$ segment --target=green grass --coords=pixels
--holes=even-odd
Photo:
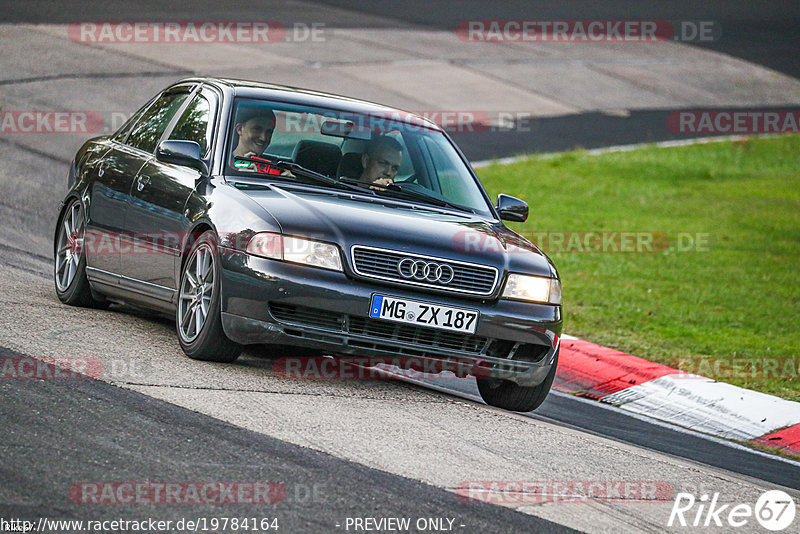
[[[652,147],[593,156],[580,151],[529,159],[509,165],[494,164],[477,171],[491,195],[502,192],[525,199],[532,208],[527,223],[510,223],[510,227],[530,238],[541,231],[631,231],[656,232],[656,249],[668,236],[669,244],[652,253],[578,253],[547,250],[553,244],[540,241],[556,265],[563,283],[564,332],[648,359],[800,402],[800,199],[800,135],[785,136],[667,148]],[[681,234],[708,237],[707,245],[679,251],[675,244]],[[718,374],[708,364],[721,362]],[[731,372],[729,365],[736,357],[738,366]],[[764,362],[777,367],[761,371]],[[755,365],[757,377],[750,376]]]

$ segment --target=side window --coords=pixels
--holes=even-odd
[[[170,121],[176,112],[188,97],[188,93],[175,93],[163,96],[152,106],[147,111],[136,125],[128,138],[127,144],[144,151],[152,153]]]
[[[123,125],[117,130],[113,137],[114,140],[123,143],[127,137],[129,133],[138,122],[147,109],[151,106],[155,99],[152,99],[125,121]]]
[[[209,129],[210,105],[207,99],[202,96],[198,95],[188,106],[170,134],[169,140],[185,140],[197,142],[200,146],[200,153],[205,155],[209,144]]]

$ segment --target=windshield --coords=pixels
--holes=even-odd
[[[228,148],[226,174],[251,176],[272,180],[290,180],[330,187],[353,185],[366,193],[395,198],[409,202],[445,206],[490,216],[491,211],[478,183],[451,143],[441,132],[427,128],[409,114],[366,115],[259,100],[236,99]]]

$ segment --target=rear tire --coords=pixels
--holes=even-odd
[[[54,251],[54,281],[57,296],[61,302],[68,305],[104,309],[109,306],[109,302],[101,296],[93,294],[86,275],[86,257],[84,249],[85,227],[85,219],[82,206],[79,200],[73,198],[63,211],[58,221]]]
[[[207,231],[200,236],[192,246],[181,272],[179,287],[179,298],[176,315],[176,326],[180,345],[187,356],[197,360],[230,363],[237,359],[242,350],[242,346],[230,340],[225,334],[222,327],[221,314],[220,268],[218,258],[218,251],[215,232]]]
[[[489,405],[512,411],[525,412],[533,411],[543,403],[551,388],[556,372],[558,357],[558,353],[556,353],[552,366],[544,381],[536,386],[522,386],[507,380],[488,378],[480,378],[476,380],[480,394],[484,401]]]

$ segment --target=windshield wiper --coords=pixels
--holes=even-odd
[[[347,183],[330,177],[307,168],[294,162],[281,160],[270,160],[258,157],[242,156],[234,156],[234,161],[247,161],[256,164],[256,168],[257,174],[266,174],[277,177],[286,178],[291,178],[294,176],[281,175],[274,173],[259,171],[259,166],[270,167],[283,170],[287,170],[316,182],[336,187],[341,187],[350,190],[375,195],[375,191],[352,184]]]
[[[409,189],[410,184],[401,182],[397,183],[393,182],[386,185],[376,184],[372,184],[372,186],[387,191],[398,192],[410,198],[427,202],[440,206],[447,207],[471,213],[475,213],[474,209],[458,204],[454,203],[435,195],[426,193],[417,189]]]

